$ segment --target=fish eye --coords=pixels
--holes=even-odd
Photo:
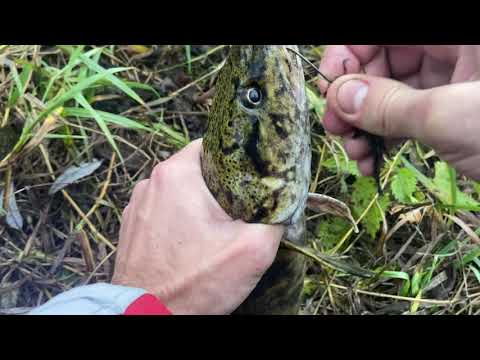
[[[262,101],[262,92],[260,88],[256,86],[250,86],[243,94],[242,98],[243,105],[247,107],[248,108],[253,108],[259,105]]]
[[[255,105],[257,105],[261,100],[261,92],[256,87],[252,87],[247,90],[247,97],[249,101],[250,102]]]

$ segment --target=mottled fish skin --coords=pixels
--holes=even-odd
[[[207,133],[204,138],[203,171],[207,184],[221,206],[234,218],[241,218],[248,222],[274,224],[297,222],[303,212],[308,194],[311,155],[310,148],[310,129],[303,71],[301,61],[284,46],[254,45],[244,46],[232,46],[227,62],[219,75],[216,86],[216,96],[209,116]],[[263,99],[258,106],[249,108],[244,105],[247,90],[254,85],[261,90]]]
[[[252,223],[277,224],[287,225],[284,239],[300,245],[305,244],[305,221],[304,212],[308,195],[311,161],[310,128],[303,70],[301,60],[286,48],[295,46],[261,45],[240,45],[231,47],[228,59],[217,80],[216,93],[208,121],[208,128],[203,140],[202,171],[208,187],[219,203],[232,218]],[[307,260],[301,255],[285,249],[280,249],[274,262],[252,293],[237,310],[235,314],[298,314]],[[262,101],[253,107],[246,98],[248,90],[253,87],[261,91]]]

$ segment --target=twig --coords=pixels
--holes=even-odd
[[[116,153],[112,151],[112,155],[111,157],[107,175],[107,178],[104,183],[101,190],[99,195],[96,200],[95,203],[85,216],[88,219],[91,215],[93,213],[97,210],[100,205],[100,203],[106,195],[108,187],[109,186],[111,181],[112,171],[114,167],[116,157]],[[82,219],[80,223],[76,226],[76,231],[80,231],[82,230],[85,223],[86,222]]]
[[[87,224],[94,235],[111,249],[116,249],[116,247],[98,231],[71,197],[66,190],[61,190],[63,195],[79,215]],[[45,161],[48,169],[53,180],[55,180],[55,177],[53,169],[50,163],[49,158],[44,146],[41,144],[39,147],[41,151]]]
[[[353,289],[348,287],[331,283],[330,286],[340,289],[347,290],[351,290],[358,293],[371,296],[387,298],[405,301],[422,303],[438,305],[452,305],[458,302],[458,300],[443,300],[423,299],[419,299],[408,297],[394,295],[372,292],[354,288]]]
[[[116,250],[113,250],[106,256],[101,261],[90,274],[83,284],[81,285],[87,285],[95,274],[111,256],[116,253]]]
[[[150,107],[154,107],[163,104],[172,100],[177,96],[192,86],[213,75],[218,72],[222,68],[226,61],[224,61],[215,68],[215,69],[200,77],[192,82],[173,92],[169,96],[160,98],[156,100],[146,103],[146,106]],[[136,111],[141,110],[144,106],[138,106],[130,109],[122,113],[122,115],[126,115]]]

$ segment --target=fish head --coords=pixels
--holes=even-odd
[[[216,88],[216,93],[210,114],[207,132],[204,138],[204,151],[202,155],[202,166],[207,185],[225,210],[232,216],[246,221],[275,224],[280,223],[288,224],[296,221],[303,213],[308,193],[311,157],[310,140],[310,128],[303,70],[301,59],[287,48],[297,46],[275,45],[236,45],[231,47],[228,58],[218,77]]]

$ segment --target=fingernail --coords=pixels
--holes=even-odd
[[[365,82],[358,80],[350,80],[343,84],[339,89],[337,95],[337,100],[341,109],[346,113],[351,114],[356,113],[361,110],[363,104],[368,92],[368,86]]]

